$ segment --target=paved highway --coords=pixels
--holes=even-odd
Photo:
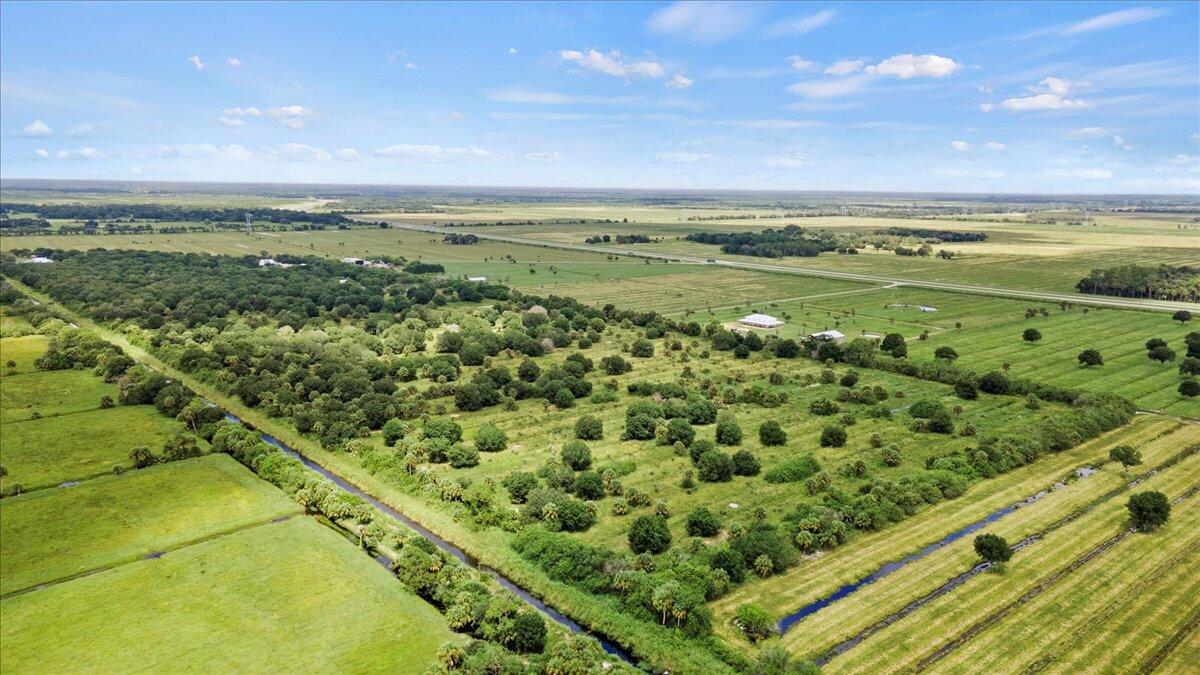
[[[581,244],[563,243],[529,238],[476,232],[469,232],[483,239],[537,247],[592,252],[700,265],[711,265],[756,271],[818,277],[965,293],[1050,302],[1066,302],[1096,306],[1169,312],[1185,309],[1200,315],[1200,304],[1160,300],[1089,295],[1074,293],[1037,291],[947,282],[920,280],[818,269],[812,269],[776,264],[726,260]],[[439,234],[465,234],[462,228],[447,228],[418,224],[391,222],[392,227]]]

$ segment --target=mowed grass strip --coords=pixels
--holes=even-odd
[[[436,610],[407,591],[390,573],[330,529],[309,518],[295,518],[257,526],[170,552],[159,559],[143,560],[0,601],[0,672],[422,672],[435,661],[437,648],[453,636]]]
[[[86,481],[75,487],[37,491],[0,501],[0,539],[4,544],[4,554],[0,559],[0,596],[123,562],[284,515],[302,512],[300,506],[227,455],[220,454],[185,460]]]
[[[980,574],[949,594],[941,597],[864,641],[854,649],[830,663],[830,672],[874,672],[909,670],[973,625],[988,618],[1036,588],[1047,579],[1073,562],[1122,532],[1128,525],[1128,513],[1124,499],[1116,499],[1099,506],[1091,512],[1014,555],[1004,574]],[[1160,490],[1173,500],[1195,485],[1200,471],[1200,455],[1194,455],[1145,481],[1135,490]],[[1096,566],[1120,565],[1120,558],[1110,549],[1081,567],[1056,580],[1051,586],[1076,583],[1081,574]],[[941,660],[931,666],[937,673],[946,670]],[[946,658],[953,658],[956,650],[952,650]],[[959,650],[972,644],[969,639]]]
[[[118,393],[117,385],[105,382],[87,370],[61,370],[4,376],[0,392],[0,422],[5,424],[33,419],[35,413],[44,418],[99,409],[102,396],[109,396],[116,400]]]
[[[972,544],[974,535],[993,532],[1013,543],[1044,531],[1062,519],[1092,506],[1096,500],[1114,490],[1121,488],[1140,471],[1148,471],[1173,457],[1183,448],[1200,443],[1200,428],[1180,425],[1175,431],[1139,446],[1145,464],[1126,473],[1113,463],[1108,463],[1093,475],[1070,483],[1064,488],[1049,492],[1039,500],[917,561],[910,563],[903,568],[793,626],[781,639],[781,644],[791,650],[811,650],[822,652],[905,607],[908,603],[935,590],[952,577],[973,567],[979,561]],[[1131,491],[1125,490],[1110,498],[1123,504]]]
[[[717,617],[713,625],[729,644],[745,646],[746,642],[731,624],[736,608],[745,603],[757,603],[779,618],[831,593],[841,586],[860,579],[884,564],[901,558],[1004,507],[1037,493],[1077,467],[1106,460],[1109,448],[1122,444],[1142,445],[1159,435],[1180,427],[1177,423],[1157,417],[1144,416],[1135,419],[1131,424],[1069,450],[1042,458],[1036,462],[998,477],[976,483],[960,498],[939,503],[890,528],[860,537],[832,551],[806,559],[782,574],[750,582],[713,603],[712,607]]]
[[[1200,507],[1194,497],[1172,506],[1172,519],[1158,532],[1128,538],[1107,554],[1103,563],[1084,567],[1074,576],[1023,605],[937,665],[939,672],[992,672],[1036,662],[1054,672],[1127,672],[1143,662],[1160,644],[1171,637],[1196,611],[1195,600],[1200,594]]]
[[[116,466],[129,467],[129,451],[136,446],[146,446],[157,452],[172,433],[183,428],[177,422],[160,414],[152,405],[100,409],[69,415],[3,424],[3,442],[0,446],[0,464],[6,468],[8,475],[4,480],[7,488],[19,483],[26,490],[60,484],[65,481],[93,477],[110,471]]]
[[[0,365],[4,365],[0,372],[1,376],[5,377],[12,375],[35,372],[36,368],[34,360],[46,353],[49,341],[47,336],[34,334],[17,337],[0,337]],[[2,317],[5,322],[11,319],[20,320],[13,317]],[[9,366],[10,361],[13,365]]]

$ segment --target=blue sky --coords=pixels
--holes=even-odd
[[[822,3],[320,4],[310,3],[134,4],[5,2],[0,18],[0,174],[13,177],[547,186],[1009,192],[1200,193],[1200,3]]]

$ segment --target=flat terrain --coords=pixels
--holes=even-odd
[[[0,501],[0,537],[4,542],[4,555],[0,560],[0,596],[34,586],[132,561],[140,557],[283,516],[301,513],[301,507],[226,455],[211,455],[85,481],[76,487],[38,491]]]
[[[4,599],[0,604],[0,649],[5,654],[0,670],[7,672],[254,671],[419,672],[435,661],[437,647],[452,637],[439,613],[409,593],[393,576],[334,532],[311,519],[298,517],[283,522],[260,525],[96,574]]]
[[[183,428],[177,422],[163,416],[152,405],[93,410],[28,421],[10,422],[3,425],[4,444],[0,451],[0,463],[9,471],[4,484],[20,483],[26,490],[94,476],[111,471],[114,466],[129,467],[129,450],[143,445],[157,452],[171,435]]]
[[[118,393],[116,385],[99,379],[89,371],[64,370],[60,371],[37,371],[23,374],[3,376],[0,395],[0,422],[8,423],[35,419],[39,416],[44,419],[99,409],[102,396],[110,396],[115,402]]]

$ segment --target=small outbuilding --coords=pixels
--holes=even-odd
[[[756,313],[745,316],[737,321],[743,325],[757,328],[772,329],[776,329],[785,324],[784,321],[768,315]]]
[[[831,341],[839,344],[845,341],[845,335],[839,331],[835,330],[827,330],[825,331],[817,332],[810,335],[813,339],[824,341]]]
[[[468,276],[466,281],[477,283],[483,283],[487,282],[487,276]]]

